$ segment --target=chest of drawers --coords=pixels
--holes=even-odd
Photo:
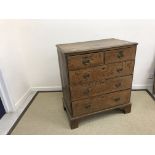
[[[91,41],[57,45],[61,79],[63,95],[63,106],[67,113],[70,122],[71,130],[78,127],[79,120],[92,115],[106,111],[116,109],[120,109],[124,111],[124,113],[129,113],[131,110],[131,105],[130,100],[132,83],[137,43],[120,40],[111,38],[113,39],[107,39]]]

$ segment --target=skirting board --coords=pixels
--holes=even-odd
[[[39,91],[62,91],[62,86],[53,86],[49,87],[31,87],[31,90],[34,91],[38,92]],[[149,86],[149,84],[147,85],[134,85],[133,84],[132,89],[149,89],[151,87],[151,83]]]
[[[26,107],[22,113],[14,124],[10,129],[8,133],[6,134],[11,134],[14,129],[24,114],[32,103],[35,98],[39,92],[37,92],[30,102]],[[150,96],[150,98],[151,96],[154,101],[155,99],[151,93],[150,93],[148,89],[140,89],[142,90],[138,89],[140,90],[132,90],[135,91],[146,91]],[[46,92],[45,90],[44,92]],[[41,91],[40,90],[40,92],[41,92]]]
[[[30,88],[19,100],[16,104],[15,112],[11,112],[4,115],[0,121],[0,135],[4,135],[8,134],[10,130],[14,125],[22,114],[25,109],[27,109],[28,106],[30,102],[35,96],[37,92],[30,91],[32,90]]]
[[[18,110],[19,107],[23,104],[30,101],[32,97],[31,96],[35,95],[36,91],[34,91],[30,88],[31,89],[28,89],[24,95],[15,103],[15,111]]]
[[[151,84],[143,85],[138,85],[134,84],[132,87],[132,89],[149,89],[153,86]]]
[[[0,123],[1,128],[0,129],[0,134],[7,134],[11,133],[11,129],[12,131],[14,127],[12,126],[15,126],[18,122],[22,116],[28,108],[37,94],[38,92],[45,91],[43,92],[48,91],[61,91],[62,89],[62,87],[60,86],[55,86],[53,87],[33,87],[29,89],[21,99],[17,102],[16,107],[17,105],[16,110],[16,112],[12,113],[9,114],[9,113],[4,117],[2,123]],[[135,88],[141,89],[139,88],[143,89],[146,89],[146,85],[145,88],[143,85],[142,87],[138,86],[139,87],[135,86],[137,87],[133,87],[133,89],[137,89]],[[9,117],[7,116],[10,115]]]
[[[28,101],[26,100],[30,100],[31,96],[33,96],[36,92],[45,91],[62,91],[62,87],[60,86],[52,86],[50,87],[31,87],[18,101],[15,106],[16,106],[16,111],[18,108],[18,107],[26,102]],[[150,89],[151,85],[134,85],[133,84],[132,89]]]
[[[31,87],[18,101],[15,106],[17,111],[20,106],[21,105],[31,100],[31,99],[37,92],[46,91],[62,91],[62,86],[53,86],[49,87]],[[133,84],[132,89],[150,89],[151,85],[134,85]]]
[[[31,91],[39,92],[42,91],[62,91],[62,86],[52,86],[50,87],[31,87]]]
[[[61,91],[62,89],[62,87],[60,86],[55,86],[51,87],[32,87],[26,91],[26,93],[16,102],[15,106],[15,110],[14,112],[10,112],[4,115],[3,117],[0,121],[0,135],[5,135],[9,133],[11,128],[12,128],[15,123],[16,122],[17,122],[19,118],[29,106],[30,101],[31,103],[33,99],[33,97],[34,99],[37,94],[37,92],[44,91]]]

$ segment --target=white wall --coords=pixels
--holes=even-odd
[[[133,85],[137,88],[143,88],[152,83],[152,80],[147,79],[148,74],[152,74],[155,66],[155,20],[14,20],[10,21],[0,21],[0,64],[7,79],[8,84],[11,95],[16,103],[22,95],[31,87],[47,87],[60,86],[61,82],[60,81],[58,61],[57,57],[57,53],[55,45],[61,43],[73,42],[107,38],[115,38],[122,39],[139,43],[137,53]]]
[[[7,88],[13,105],[14,104],[15,105],[30,87],[24,67],[22,57],[21,58],[22,52],[22,48],[20,43],[21,39],[19,33],[20,35],[20,29],[18,29],[18,27],[19,23],[7,21],[0,21],[0,68],[7,86]]]
[[[155,66],[155,20],[31,20],[27,21],[23,21],[18,23],[22,25],[22,35],[23,51],[25,59],[25,65],[27,69],[27,73],[29,81],[31,86],[36,87],[42,87],[59,86],[60,84],[59,69],[58,65],[57,54],[55,45],[59,43],[63,43],[81,41],[97,39],[108,38],[117,38],[137,42],[139,43],[138,47],[135,67],[135,71],[133,85],[140,88],[150,84],[152,80],[147,79],[148,74],[152,74]]]

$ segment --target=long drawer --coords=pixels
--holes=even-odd
[[[134,65],[134,61],[125,61],[123,62],[115,63],[111,64],[98,66],[96,67],[92,67],[88,69],[84,69],[73,71],[69,71],[69,77],[70,85],[77,85],[91,82],[92,81],[102,81],[106,79],[116,77],[128,75],[132,74],[133,72]]]
[[[73,116],[79,116],[81,115],[90,113],[113,107],[120,105],[129,103],[131,90],[130,89],[128,90],[120,91],[104,95],[96,96],[97,97],[92,97],[88,99],[80,100],[72,102]]]
[[[106,80],[101,82],[95,82],[88,84],[73,86],[70,87],[71,99],[73,101],[81,99],[89,98],[89,97],[98,95],[112,92],[122,90],[131,88],[132,80],[132,76],[123,76],[125,77],[120,77]]]

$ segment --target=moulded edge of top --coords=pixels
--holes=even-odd
[[[60,49],[64,53],[68,53],[79,52],[92,50],[92,51],[94,50],[105,49],[119,47],[135,45],[138,45],[138,43],[134,42],[124,41],[126,40],[121,40],[113,38],[109,38],[111,39],[106,39],[96,40],[80,42],[71,43],[61,44],[57,44],[56,47]]]

